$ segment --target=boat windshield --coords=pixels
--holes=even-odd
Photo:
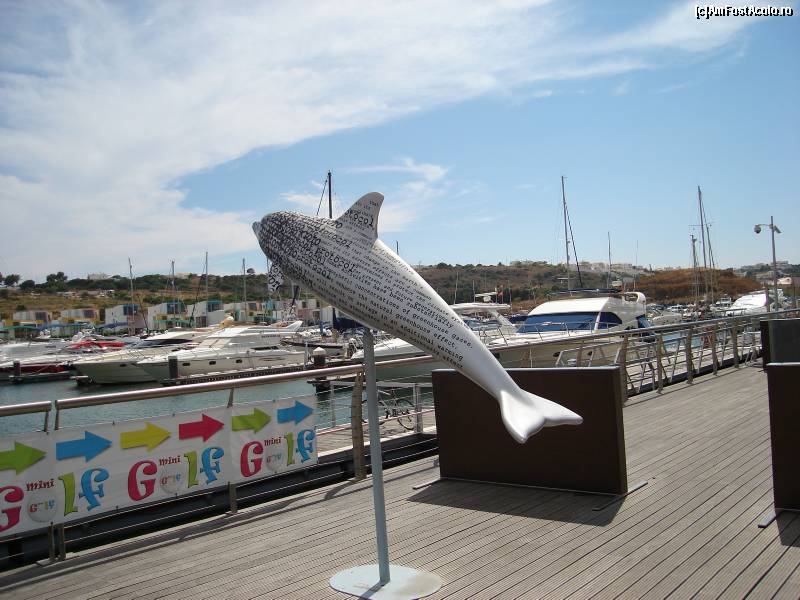
[[[143,340],[132,346],[138,349],[170,346],[175,345],[180,345],[188,343],[190,340],[182,338],[172,338],[170,339],[163,339],[159,340],[155,339],[147,340]]]
[[[467,317],[462,317],[467,326],[474,331],[489,331],[498,329],[501,327],[501,323],[495,319],[478,319]]]
[[[522,326],[518,329],[518,333],[532,333],[558,331],[591,331],[595,329],[605,329],[617,326],[622,324],[621,319],[613,313],[607,312],[571,312],[569,313],[556,313],[533,315],[528,316]]]

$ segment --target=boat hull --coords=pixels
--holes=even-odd
[[[155,380],[150,374],[137,366],[136,359],[132,360],[76,363],[74,366],[80,373],[87,376],[96,383],[101,384],[114,384],[131,383],[150,382]]]
[[[254,352],[249,354],[226,356],[213,356],[198,358],[178,358],[178,376],[201,375],[225,371],[246,370],[279,366],[289,366],[305,363],[305,353],[273,355]],[[169,363],[165,360],[162,361],[142,361],[137,367],[146,372],[155,381],[162,381],[170,378]]]

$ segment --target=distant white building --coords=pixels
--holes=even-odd
[[[225,303],[223,308],[226,313],[231,314],[236,322],[253,322],[265,320],[265,312],[264,303],[259,301],[248,301],[246,302]]]
[[[104,321],[106,325],[122,328],[127,328],[133,331],[140,331],[147,328],[147,323],[145,317],[138,304],[132,304],[123,304],[112,307],[106,309]]]
[[[89,273],[86,278],[86,279],[90,281],[94,281],[105,280],[109,278],[108,274],[102,273]]]
[[[185,304],[179,300],[166,302],[147,308],[147,328],[154,331],[163,331],[170,328],[180,326],[188,326],[188,322]]]
[[[61,325],[76,323],[89,323],[93,325],[97,324],[99,321],[99,314],[97,308],[79,308],[75,309],[65,309],[60,312],[59,321]]]
[[[186,312],[189,322],[198,327],[203,327],[216,325],[222,322],[226,315],[222,302],[218,300],[208,300],[186,306]]]
[[[33,323],[37,325],[43,325],[51,323],[53,319],[51,311],[37,310],[33,310],[15,311],[12,315],[12,320],[20,322]]]

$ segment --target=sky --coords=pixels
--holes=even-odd
[[[696,18],[695,3],[552,0],[357,2],[137,2],[0,0],[0,272],[42,281],[49,272],[64,271],[71,279],[98,272],[127,275],[129,257],[136,275],[177,271],[202,273],[206,251],[211,274],[240,273],[242,262],[262,273],[267,265],[249,225],[266,213],[281,210],[328,215],[320,200],[327,171],[332,170],[335,218],[366,192],[379,191],[386,196],[378,223],[379,237],[411,264],[506,264],[514,260],[564,262],[561,175],[579,260],[606,261],[610,236],[612,260],[657,267],[691,265],[691,234],[700,237],[696,189],[702,189],[715,263],[722,268],[771,261],[769,229],[756,236],[753,225],[775,219],[777,259],[800,264],[800,13],[793,2],[794,16]]]

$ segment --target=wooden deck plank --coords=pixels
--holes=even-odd
[[[742,553],[724,569],[720,570],[717,575],[706,588],[714,594],[721,585],[725,585],[724,591],[717,596],[721,598],[732,599],[743,598],[750,594],[757,588],[763,588],[772,583],[773,589],[779,587],[783,580],[776,582],[767,579],[767,575],[783,556],[792,550],[791,544],[795,542],[800,534],[800,516],[786,512],[783,519],[779,518],[778,523],[781,532],[776,536],[772,527],[761,532],[768,535],[760,535],[755,538],[752,545],[758,550],[755,557],[746,556]],[[788,545],[783,541],[784,537],[788,539]]]
[[[615,517],[611,528],[582,525],[575,526],[566,541],[556,538],[539,540],[536,547],[524,552],[507,552],[496,557],[470,586],[449,597],[458,598],[471,598],[479,586],[489,595],[505,592],[514,597],[513,591],[509,591],[513,586],[533,577],[538,582],[546,581],[549,577],[566,569],[565,573],[574,574],[572,563],[596,550],[602,555],[610,552],[608,544],[613,548],[615,544],[626,539],[626,535],[634,534],[662,522],[665,512],[674,509],[677,500],[697,489],[701,490],[699,494],[706,494],[708,489],[696,486],[693,482],[685,482],[671,490],[649,485],[644,491],[652,498],[650,502],[644,493],[637,498],[638,493],[631,497],[639,502],[628,502]],[[484,579],[491,572],[497,582],[486,587]],[[539,585],[536,590],[537,594],[547,592],[547,585]],[[712,454],[707,461],[718,461],[718,457]],[[727,460],[736,460],[739,455],[733,455]]]

